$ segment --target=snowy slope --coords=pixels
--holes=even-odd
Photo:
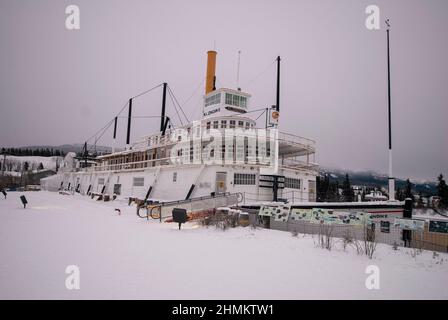
[[[8,155],[6,158],[6,163],[12,163],[14,167],[12,171],[16,169],[20,172],[20,168],[17,168],[17,164],[22,164],[27,161],[31,170],[34,167],[36,170],[41,162],[43,165],[44,169],[56,170],[56,163],[58,160],[60,164],[63,159],[63,157],[54,156],[52,157],[30,156],[15,156]],[[3,163],[3,157],[1,157],[0,161]]]
[[[212,228],[206,229],[189,222],[179,231],[177,225],[139,219],[135,214],[135,207],[128,207],[126,202],[102,203],[78,195],[67,196],[46,192],[25,193],[30,207],[24,210],[18,198],[22,193],[10,192],[7,200],[0,198],[0,298],[55,298],[70,299],[85,298],[208,299],[314,299],[318,298],[355,299],[448,299],[448,255],[440,253],[435,259],[430,251],[411,257],[412,250],[401,248],[397,251],[386,245],[379,245],[373,261],[350,250],[345,253],[339,245],[331,252],[316,247],[311,236],[293,237],[287,232],[260,229],[238,228],[223,232]],[[81,277],[81,289],[68,291],[65,287],[65,268],[69,265],[79,265]],[[369,290],[365,288],[366,267],[373,264],[380,268],[380,290]],[[115,207],[122,209],[121,217],[115,211]]]

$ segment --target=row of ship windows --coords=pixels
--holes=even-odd
[[[254,185],[256,184],[255,180],[256,178],[255,174],[247,174],[235,173],[234,176],[234,184],[237,185]],[[285,188],[298,189],[300,189],[301,185],[301,180],[299,179],[286,177],[285,180],[284,184]]]
[[[229,120],[229,124],[228,128],[233,129],[237,127],[240,128],[244,128],[248,129],[254,127],[254,123],[246,122],[243,121]],[[213,129],[217,129],[221,128],[222,129],[226,129],[227,127],[227,120],[222,120],[219,122],[220,121],[207,122],[206,125],[206,129],[209,131],[213,124]]]
[[[232,120],[226,121],[228,120],[220,120],[222,121],[218,121],[208,122],[206,124],[206,130],[210,130],[213,126],[213,129],[224,129],[228,128],[232,129],[239,128],[246,128],[244,129],[254,128],[254,123]],[[159,136],[155,136],[153,137],[149,137],[147,143],[148,146],[151,146],[151,144],[158,144],[159,140]],[[191,131],[191,128],[187,128],[187,131],[188,135]],[[182,141],[182,136],[178,136],[178,141]],[[200,132],[198,127],[196,134],[197,135],[197,137]]]
[[[256,185],[256,175],[254,174],[238,173],[234,173],[234,185]],[[285,188],[300,189],[301,185],[301,180],[299,179],[286,177],[284,184]],[[139,187],[144,186],[144,177],[133,177],[133,187]],[[177,172],[174,172],[172,178],[173,182],[177,182]],[[104,178],[98,178],[98,185],[104,185]]]
[[[239,95],[229,93],[225,93],[225,104],[234,106],[242,108],[247,108],[247,98]],[[213,95],[206,98],[205,101],[205,105],[206,107],[212,105],[219,104],[221,101],[221,93],[218,93]]]

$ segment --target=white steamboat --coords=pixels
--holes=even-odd
[[[96,193],[151,200],[167,201],[180,200],[223,194],[241,194],[244,202],[282,201],[297,202],[312,202],[316,200],[316,180],[318,165],[314,163],[315,141],[306,138],[278,131],[280,58],[277,58],[277,105],[266,109],[266,125],[261,129],[250,115],[251,95],[238,89],[215,88],[216,51],[208,51],[205,95],[203,97],[203,114],[202,119],[174,129],[168,126],[169,119],[164,113],[165,107],[163,103],[160,131],[127,145],[126,150],[99,156],[89,162],[78,159],[59,172],[60,188],[71,189],[82,194]],[[128,131],[128,144],[130,120],[129,116]],[[167,89],[164,82],[164,95]]]

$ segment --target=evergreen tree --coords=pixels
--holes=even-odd
[[[405,194],[405,193],[401,188],[397,188],[396,193],[396,199],[399,201],[404,201],[406,197]]]
[[[417,208],[422,208],[424,207],[423,196],[422,192],[419,192],[419,195],[417,203]]]
[[[354,193],[352,187],[351,188],[349,177],[347,173],[344,181],[342,189],[343,189],[342,195],[345,202],[352,202],[354,197]]]
[[[408,198],[412,199],[413,203],[415,200],[415,198],[412,192],[412,184],[408,178],[406,181],[405,194],[404,192],[405,199]]]
[[[441,173],[438,177],[437,194],[440,198],[440,205],[445,208],[447,208],[448,206],[448,187],[444,178],[442,174]]]
[[[26,160],[23,165],[23,169],[26,173],[29,169],[29,164]]]
[[[38,168],[38,170],[43,170],[44,168],[43,164],[44,163],[40,162]]]

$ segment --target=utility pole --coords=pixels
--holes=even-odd
[[[387,31],[386,29],[387,35],[387,56],[388,78],[388,122],[389,144],[389,166],[388,175],[389,197],[390,202],[395,200],[395,183],[394,178],[392,172],[392,130],[391,125],[392,127],[391,114],[391,88],[390,65],[390,39],[389,35],[390,31],[390,26],[389,19],[386,19]]]

